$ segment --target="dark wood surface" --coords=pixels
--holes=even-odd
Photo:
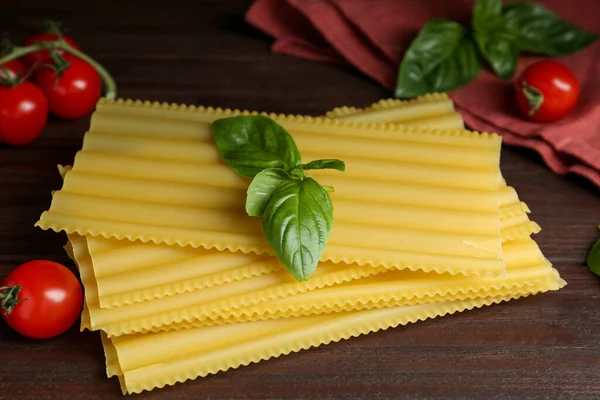
[[[532,216],[544,229],[535,239],[569,285],[563,290],[357,338],[241,368],[135,397],[163,399],[283,399],[384,398],[471,399],[480,398],[517,399],[599,399],[600,393],[600,282],[584,266],[585,254],[597,236],[596,226],[600,221],[600,193],[584,180],[553,175],[532,152],[503,148],[502,167],[507,181],[514,186],[533,211]],[[250,1],[107,1],[91,3],[72,0],[57,2],[23,1],[2,3],[0,26],[18,42],[40,21],[49,17],[62,20],[86,51],[105,65],[117,79],[122,97],[315,115],[342,104],[362,106],[390,94],[352,69],[270,54],[270,39],[245,25],[242,17]],[[61,186],[55,165],[71,163],[90,120],[86,118],[70,122],[52,120],[42,136],[32,145],[21,148],[0,147],[0,279],[20,263],[41,257],[71,265],[62,249],[65,236],[33,228],[34,223],[50,201],[50,191]],[[21,338],[0,322],[0,399],[121,399],[117,380],[105,378],[104,359],[98,334],[72,329],[58,338],[38,341]]]

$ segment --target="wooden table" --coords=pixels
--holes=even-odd
[[[585,255],[597,236],[596,226],[600,221],[600,192],[583,180],[553,175],[533,153],[504,147],[502,165],[505,177],[532,209],[532,216],[544,229],[535,239],[569,285],[564,290],[373,334],[245,367],[139,396],[143,398],[170,399],[363,398],[526,399],[600,399],[600,282],[584,266]],[[16,40],[22,40],[38,22],[49,17],[61,19],[81,45],[116,76],[121,97],[315,115],[342,104],[362,106],[390,94],[352,69],[270,54],[270,39],[243,24],[243,14],[250,1],[102,1],[84,10],[84,2],[74,0],[51,2],[29,0],[3,3],[0,24]],[[32,259],[45,258],[72,265],[62,250],[65,236],[33,228],[33,224],[50,203],[50,191],[61,186],[56,163],[70,164],[90,121],[86,118],[72,122],[52,120],[42,136],[30,146],[19,148],[0,147],[0,278],[19,264]],[[0,399],[121,399],[117,380],[105,378],[103,355],[98,333],[80,333],[76,327],[56,339],[38,341],[22,338],[0,323]]]

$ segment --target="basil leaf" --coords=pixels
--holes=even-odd
[[[587,260],[587,264],[589,269],[596,275],[600,276],[600,240],[598,240],[591,249],[588,255]]]
[[[474,28],[474,34],[475,40],[482,55],[488,62],[496,74],[502,78],[508,78],[514,75],[517,68],[519,49],[516,42],[516,38],[511,34],[501,13],[501,4],[500,0],[478,0],[474,7],[472,24]]]
[[[345,171],[345,164],[343,161],[336,159],[323,159],[321,160],[315,160],[308,163],[298,165],[304,170],[311,170],[330,169],[334,169],[340,171]]]
[[[590,271],[599,276],[600,276],[600,238],[592,247],[588,254],[586,259],[587,265]],[[600,225],[598,228],[600,229]]]
[[[256,175],[250,184],[247,190],[247,195],[245,208],[248,215],[253,216],[262,216],[264,210],[276,189],[284,183],[291,181],[292,179],[288,173],[281,169],[270,168],[262,171]]]
[[[400,66],[395,94],[398,97],[413,97],[432,92],[446,92],[464,85],[477,77],[481,68],[481,64],[474,44],[463,26],[458,23],[441,19],[434,19],[425,25],[411,44],[404,56]]]
[[[598,35],[584,30],[564,20],[546,8],[542,4],[530,2],[517,2],[507,4],[502,8],[507,27],[516,38],[516,42],[521,50],[553,56],[564,55],[581,50],[596,40]]]
[[[474,6],[472,24],[474,29],[483,31],[489,29],[488,23],[496,24],[498,20],[502,18],[502,7],[501,0],[477,0]]]
[[[292,137],[284,128],[268,117],[262,116],[236,116],[217,120],[213,122],[213,128],[216,145],[221,156],[234,171],[243,176],[254,177],[262,170],[270,168],[280,168],[286,170],[293,168],[300,163],[301,157]]]
[[[279,259],[297,280],[307,280],[315,270],[325,248],[332,227],[333,213],[333,206],[327,192],[313,179],[309,177],[303,180],[294,180],[284,183],[276,189],[266,207],[262,217],[262,228],[266,238]]]
[[[515,38],[502,28],[488,32],[475,31],[475,39],[482,55],[488,62],[496,74],[501,78],[511,78],[515,73],[517,68],[519,51]]]

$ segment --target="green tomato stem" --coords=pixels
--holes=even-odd
[[[526,99],[530,108],[528,113],[530,116],[534,114],[540,108],[544,101],[544,97],[542,93],[536,88],[528,84],[523,79],[522,84],[522,92]]]
[[[0,299],[2,300],[0,303],[0,309],[4,310],[4,315],[7,316],[11,313],[14,307],[20,302],[27,300],[29,300],[25,298],[21,300],[18,296],[22,288],[19,284],[11,287],[0,287]]]
[[[97,72],[104,83],[106,89],[105,98],[114,99],[117,95],[117,87],[113,78],[107,70],[99,63],[84,53],[72,47],[66,42],[63,40],[55,40],[57,41],[45,42],[40,42],[33,45],[23,47],[19,46],[14,47],[10,53],[0,58],[0,66],[12,60],[34,52],[43,50],[60,49],[64,50],[71,54],[80,58],[90,64]]]

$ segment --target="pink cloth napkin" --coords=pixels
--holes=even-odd
[[[275,38],[272,51],[320,61],[350,64],[391,91],[395,88],[398,66],[404,52],[424,24],[432,18],[441,17],[469,24],[474,0],[257,0],[246,13],[247,22]],[[508,81],[499,79],[485,68],[477,79],[464,87],[449,93],[468,126],[475,130],[500,133],[506,144],[530,148],[538,152],[553,171],[560,174],[574,173],[586,177],[600,188],[600,40],[580,52],[559,58],[560,62],[571,68],[581,82],[582,92],[578,105],[572,113],[557,122],[546,124],[530,122],[521,117],[515,105],[513,83],[525,68],[540,57],[521,55],[518,70],[513,79]],[[543,1],[544,5],[566,19],[589,31],[598,31],[598,0],[580,0],[575,4],[561,0]]]

